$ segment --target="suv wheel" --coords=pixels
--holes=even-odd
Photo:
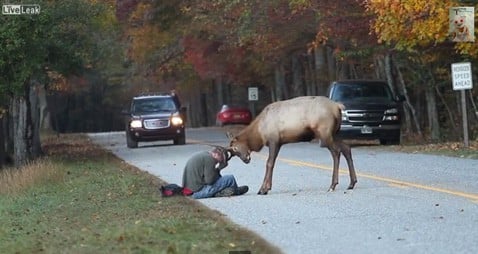
[[[138,146],[138,142],[134,140],[133,139],[127,131],[126,133],[126,137],[127,147],[130,148],[137,148]]]
[[[175,138],[174,137],[173,143],[174,141],[174,145],[184,145],[186,142],[185,133],[184,133],[179,136]]]

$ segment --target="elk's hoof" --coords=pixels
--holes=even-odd
[[[261,195],[267,195],[268,193],[268,191],[261,190],[256,194]]]

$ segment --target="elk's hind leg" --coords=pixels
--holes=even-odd
[[[329,133],[329,129],[324,129],[316,132],[315,135],[316,138],[320,139],[320,145],[321,147],[325,147],[330,151],[333,161],[333,166],[332,181],[330,186],[328,190],[328,192],[330,192],[334,191],[336,186],[338,183],[339,168],[341,148],[333,138],[331,134],[327,135],[321,135],[321,133]]]
[[[327,146],[332,156],[333,162],[333,168],[332,181],[328,191],[330,192],[334,191],[336,186],[338,183],[339,164],[340,160],[340,152],[339,147],[334,143],[332,143],[328,145]]]
[[[350,182],[348,189],[353,189],[355,185],[357,182],[357,178],[353,162],[351,150],[350,146],[346,144],[341,140],[337,140],[336,142],[338,147],[340,148],[340,152],[343,154],[346,159],[349,170]]]

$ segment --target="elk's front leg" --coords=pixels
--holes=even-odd
[[[275,144],[269,144],[269,156],[267,160],[266,167],[266,172],[263,181],[262,185],[258,193],[260,195],[266,195],[271,188],[272,186],[272,180],[273,170],[275,163],[280,147],[279,145]]]

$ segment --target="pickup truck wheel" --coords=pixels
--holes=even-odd
[[[138,142],[132,139],[132,137],[127,133],[126,132],[126,137],[127,147],[130,148],[137,148],[138,146]]]
[[[400,138],[393,138],[391,139],[380,139],[380,144],[383,145],[399,145],[400,143]]]

